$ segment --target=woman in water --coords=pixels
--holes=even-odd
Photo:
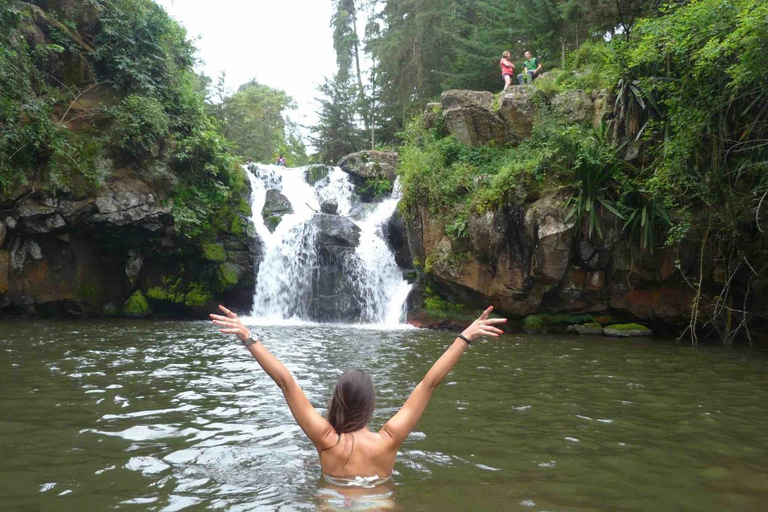
[[[220,305],[225,316],[211,314],[212,321],[222,333],[235,335],[248,349],[263,369],[281,389],[295,420],[317,449],[323,474],[330,481],[369,481],[389,478],[393,470],[398,449],[419,421],[435,389],[456,364],[471,342],[482,336],[497,337],[504,332],[495,326],[505,323],[506,319],[488,317],[494,307],[489,308],[454,340],[452,344],[433,365],[399,411],[377,432],[370,431],[368,424],[374,410],[375,392],[370,376],[362,370],[349,370],[340,377],[331,396],[326,418],[322,417],[314,408],[285,366],[258,340],[233,312]]]
[[[505,86],[504,91],[512,85],[514,78],[514,71],[515,67],[511,60],[511,55],[509,51],[504,51],[501,58],[500,63],[501,71]]]

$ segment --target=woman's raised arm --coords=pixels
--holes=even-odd
[[[395,449],[401,445],[418,422],[428,404],[433,392],[444,378],[454,367],[470,344],[458,336],[453,343],[433,365],[424,378],[416,387],[401,409],[384,425],[380,432],[382,436],[390,439]],[[489,319],[488,316],[493,309],[492,305],[474,322],[461,334],[471,342],[482,336],[497,337],[504,332],[493,325],[505,323],[506,319],[499,318]]]
[[[300,427],[319,450],[329,448],[337,442],[337,435],[330,423],[317,412],[311,404],[286,367],[258,340],[254,340],[249,329],[244,325],[237,315],[223,306],[218,306],[226,316],[211,314],[212,322],[220,328],[220,332],[227,334],[234,334],[247,348],[262,368],[275,382],[283,392],[284,396],[293,415]]]

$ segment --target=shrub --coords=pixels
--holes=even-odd
[[[116,107],[110,110],[115,120],[114,135],[114,142],[131,156],[142,157],[156,156],[158,145],[168,136],[169,126],[169,119],[162,104],[155,98],[133,94],[127,97]]]

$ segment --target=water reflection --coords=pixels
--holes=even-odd
[[[426,414],[399,454],[394,481],[375,493],[403,510],[762,510],[768,498],[768,416],[764,400],[768,379],[766,354],[682,347],[663,342],[510,336],[497,342],[476,343],[436,394]],[[0,325],[0,446],[4,459],[0,472],[0,509],[145,510],[312,510],[364,503],[368,491],[320,484],[316,451],[294,423],[278,389],[239,345],[221,337],[205,323],[115,322],[13,322]],[[394,413],[450,339],[448,334],[420,331],[386,331],[297,325],[262,327],[268,346],[285,362],[316,407],[323,409],[336,379],[350,366],[369,369],[377,389],[377,408],[372,427],[379,427]]]

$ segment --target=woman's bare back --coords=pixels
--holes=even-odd
[[[393,470],[398,447],[391,442],[389,437],[381,433],[371,432],[367,427],[352,433],[336,434],[338,442],[331,447],[323,450],[318,450],[322,471],[326,475],[336,478],[370,477],[377,476],[381,478],[390,476]]]

